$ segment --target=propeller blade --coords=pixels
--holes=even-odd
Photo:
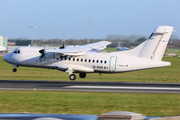
[[[38,51],[40,52],[38,53],[44,54],[45,50],[43,49]]]
[[[63,41],[63,46],[59,47],[59,49],[64,49],[65,47],[65,43]]]
[[[38,53],[41,53],[40,59],[38,60],[43,61],[44,56],[45,58],[45,52],[44,54],[45,50],[43,49],[38,51],[40,52]]]

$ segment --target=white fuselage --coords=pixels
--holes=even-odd
[[[38,52],[43,48],[25,47],[20,47],[15,50],[20,50],[17,52],[13,52],[6,55],[3,59],[7,62],[17,66],[38,67],[56,69],[63,71],[65,71],[69,68],[72,68],[74,73],[75,72],[82,73],[80,72],[89,73],[94,72],[105,73],[109,73],[124,72],[138,70],[151,68],[169,66],[172,64],[170,62],[166,62],[147,59],[130,56],[123,54],[120,53],[122,52],[104,53],[100,53],[88,52],[84,55],[83,56],[69,57],[61,57],[57,54],[51,53],[46,53],[44,58],[40,58],[41,54]]]

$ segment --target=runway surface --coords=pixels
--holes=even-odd
[[[123,82],[89,82],[69,81],[34,81],[16,80],[0,80],[0,90],[32,90],[51,91],[76,91],[95,92],[120,92],[139,93],[175,93],[179,94],[180,92],[180,84],[172,83],[143,83]]]

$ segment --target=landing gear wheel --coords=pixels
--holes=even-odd
[[[69,77],[70,81],[71,79],[72,81],[76,79],[76,75],[75,74],[71,74]]]
[[[15,68],[11,70],[14,72],[16,72],[18,70]]]
[[[85,78],[86,77],[86,73],[79,73],[79,77],[81,78]]]

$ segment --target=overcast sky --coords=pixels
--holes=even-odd
[[[134,34],[145,35],[149,36],[156,27],[160,25],[167,25],[174,26],[176,32],[172,33],[180,38],[180,0],[0,0],[0,36],[5,36],[9,38],[31,38],[31,32],[32,28],[30,28],[31,25],[36,26],[33,30],[34,32],[34,39],[41,39],[62,38],[62,34],[65,33],[65,39],[83,39],[87,37],[87,20],[90,20],[89,24],[89,28],[90,38],[96,39],[101,38],[99,39],[106,38],[108,34],[113,34],[130,35]]]

